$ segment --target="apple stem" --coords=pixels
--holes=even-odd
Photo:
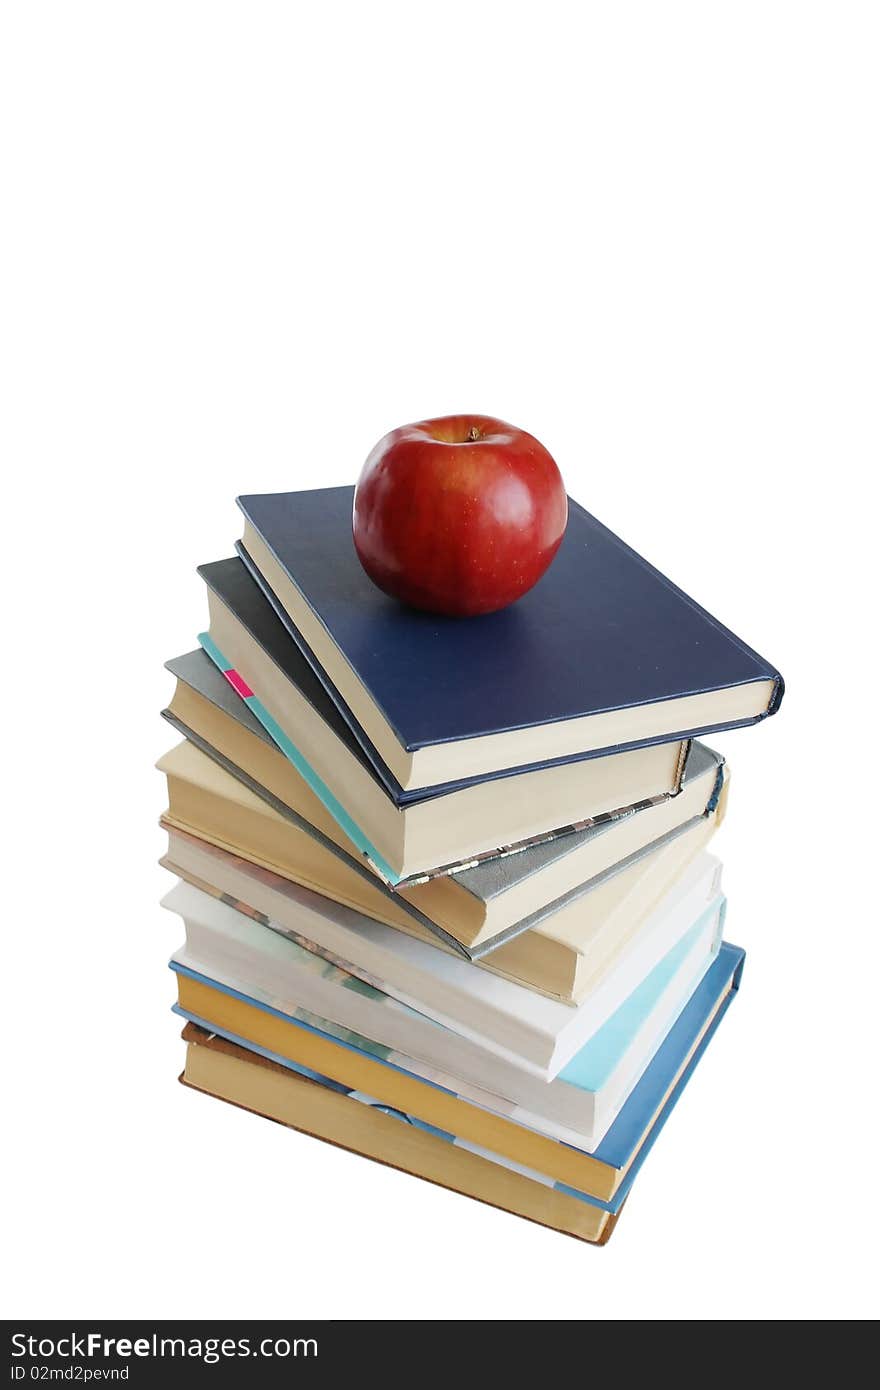
[[[479,428],[475,425],[472,425],[469,430],[467,437],[468,442],[475,442],[481,437]]]

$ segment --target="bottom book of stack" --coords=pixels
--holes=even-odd
[[[692,870],[692,896],[658,908],[655,920],[677,921],[676,939],[633,990],[615,993],[613,971],[601,996],[607,1003],[571,1009],[546,999],[543,1017],[549,1029],[558,1015],[569,1022],[555,1037],[554,1061],[516,1055],[496,1041],[464,1034],[387,993],[350,963],[311,950],[239,903],[233,905],[191,881],[179,884],[164,901],[187,923],[187,944],[172,959],[187,1050],[183,1084],[336,1145],[583,1240],[602,1245],[609,1237],[634,1181],[739,987],[745,953],[721,940],[725,900],[717,893],[718,863],[708,856]],[[529,992],[485,976],[488,988],[527,996]],[[708,900],[681,917],[699,887]],[[578,1034],[571,1020],[586,1019]],[[445,960],[429,946],[419,948]]]

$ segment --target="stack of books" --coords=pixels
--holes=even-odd
[[[180,880],[163,902],[185,922],[186,942],[172,959],[186,1044],[185,1085],[592,1243],[606,1241],[644,1161],[739,988],[744,952],[722,940],[725,911],[720,862],[707,851],[727,804],[727,763],[696,736],[757,722],[777,710],[784,686],[778,672],[574,502],[562,547],[546,576],[513,607],[478,619],[448,619],[404,608],[375,588],[360,567],[351,540],[351,487],[239,498],[246,523],[237,556],[202,566],[211,621],[198,649],[167,663],[177,685],[165,717],[184,740],[159,761],[168,783],[166,867]]]

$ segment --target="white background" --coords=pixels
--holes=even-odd
[[[4,972],[7,1315],[571,1319],[847,1318],[876,1314],[877,911],[876,906],[876,594],[878,422],[878,27],[874,5],[797,3],[560,5],[159,3],[7,4],[1,34],[4,518]],[[172,692],[162,661],[192,647],[206,610],[195,564],[228,554],[239,530],[236,493],[352,482],[373,442],[398,422],[467,409],[499,414],[538,434],[560,463],[569,491],[781,668],[789,690],[778,718],[717,740],[733,767],[730,815],[715,844],[726,863],[730,937],[750,951],[742,993],[643,1172],[611,1244],[601,1252],[186,1092],[167,959],[182,933],[160,908],[163,784],[151,765],[170,740],[157,712]]]

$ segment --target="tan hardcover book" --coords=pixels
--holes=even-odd
[[[395,894],[367,872],[357,872],[332,848],[283,816],[194,745],[185,742],[163,756],[158,765],[168,779],[169,804],[165,826],[193,835],[379,921],[444,948],[433,929],[413,916]],[[545,994],[576,1004],[596,985],[684,869],[707,844],[716,829],[721,801],[710,814],[696,818],[670,840],[642,854],[633,862],[543,917],[534,927],[508,939],[477,962],[480,966]]]
[[[437,1137],[310,1080],[190,1024],[183,1033],[187,1044],[186,1066],[181,1080],[188,1086],[378,1162],[588,1242],[604,1245],[618,1219],[609,1213]]]
[[[592,881],[684,827],[690,820],[709,813],[717,803],[725,773],[723,758],[696,741],[690,750],[678,796],[662,796],[538,837],[534,843],[518,845],[426,877],[407,880],[397,885],[397,895],[435,927],[453,937],[473,958],[497,946],[505,935],[518,933],[524,921],[589,890]],[[289,819],[302,821],[315,838],[324,840],[355,872],[381,874],[351,839],[207,655],[199,649],[166,663],[178,682],[165,716],[173,726]]]
[[[652,1081],[647,1087],[652,1099],[623,1157],[613,1163],[549,1136],[404,1070],[405,1059],[395,1052],[396,1065],[386,1065],[383,1059],[364,1050],[364,1040],[351,1033],[344,1039],[306,1027],[197,978],[177,972],[178,1002],[182,1012],[225,1035],[317,1074],[388,1107],[508,1161],[605,1201],[612,1199],[660,1119],[673,1091],[693,1060],[733,987],[732,978],[725,978],[672,1069],[665,1071],[662,1091]]]

